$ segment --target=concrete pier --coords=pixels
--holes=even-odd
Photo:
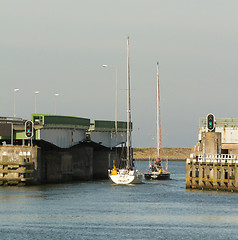
[[[186,188],[198,189],[215,190],[233,191],[238,192],[238,155],[220,154],[220,155],[190,156],[190,159],[187,159],[186,166]]]
[[[207,118],[200,119],[199,140],[186,162],[186,188],[214,190],[232,191],[238,192],[238,119],[230,118],[232,119],[217,118],[212,114],[208,114]]]
[[[39,161],[38,149],[37,147],[19,146],[1,146],[0,149],[0,185],[24,185],[29,183],[31,184],[35,184],[39,183],[40,179],[40,169],[38,159]]]

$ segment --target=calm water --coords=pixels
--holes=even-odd
[[[0,188],[0,239],[238,239],[238,194],[228,193],[197,191],[189,191],[185,189],[185,162],[169,162],[172,180],[155,182],[147,181],[140,185],[124,186],[111,185],[108,181],[104,181],[32,187],[10,187]],[[145,172],[149,162],[137,162],[137,168]]]

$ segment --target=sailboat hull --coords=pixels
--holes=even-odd
[[[123,184],[121,185],[130,184],[138,184],[142,183],[143,174],[138,171],[124,169],[120,169],[116,175],[112,174],[111,170],[110,172],[109,170],[109,179],[110,179],[112,183],[117,184]]]
[[[146,180],[169,180],[170,178],[170,173],[156,173],[158,172],[154,173],[153,172],[151,173],[145,173],[144,176]]]

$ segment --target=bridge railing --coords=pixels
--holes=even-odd
[[[203,155],[202,154],[195,157],[191,156],[187,159],[187,163],[193,162],[204,163],[238,163],[238,155],[232,154],[217,154],[211,155],[213,154]]]

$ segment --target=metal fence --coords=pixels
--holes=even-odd
[[[187,158],[187,163],[195,162],[206,163],[238,163],[238,155],[232,154],[225,154],[207,155],[201,155],[203,154],[196,156],[196,158],[194,158],[191,156],[188,160]]]
[[[215,118],[215,123],[217,127],[238,127],[238,118]],[[205,118],[200,118],[199,121],[199,127],[206,127],[207,121],[207,119]]]

